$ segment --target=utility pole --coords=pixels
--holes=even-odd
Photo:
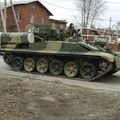
[[[6,25],[7,27],[6,16],[6,8],[7,4],[6,0],[4,0],[4,23],[5,29],[4,27],[4,32],[7,32],[7,28]]]
[[[117,25],[117,33],[119,33],[120,27],[120,22],[118,22]]]
[[[2,2],[0,2],[0,10],[2,21],[3,26],[4,30],[4,32],[7,32],[6,27],[6,25],[3,12],[2,7]]]
[[[4,30],[4,32],[7,32],[7,21],[6,17],[7,19],[6,15],[7,17],[7,12],[6,8],[7,4],[6,0],[4,0],[4,12],[3,14],[2,3],[0,1],[0,7],[2,8],[0,8],[2,19],[3,26]],[[20,30],[18,22],[15,11],[12,1],[13,0],[10,0],[10,2],[13,14],[15,22],[17,27],[17,31],[20,32]]]
[[[111,30],[111,26],[112,18],[110,16],[109,24],[110,36],[112,32]]]
[[[117,35],[116,40],[118,40],[119,36],[120,23],[119,21],[117,24],[117,28],[116,33]]]
[[[17,31],[20,32],[20,30],[18,22],[15,11],[12,1],[13,0],[10,0],[12,10],[16,24],[17,27]]]

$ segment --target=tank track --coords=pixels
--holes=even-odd
[[[112,63],[111,62],[105,71],[98,71],[98,73],[93,77],[89,79],[82,78],[80,75],[76,75],[72,77],[70,75],[70,77],[65,75],[62,70],[62,74],[58,75],[57,75],[50,73],[50,71],[46,73],[43,74],[45,75],[52,76],[65,78],[78,80],[85,81],[92,81],[100,78],[104,76],[114,70],[114,64]],[[14,71],[27,72],[28,73],[39,74],[44,75],[36,71],[31,71],[29,72],[22,69],[17,70],[15,69],[14,68],[12,64],[12,62],[7,63],[5,60],[5,57],[4,60]],[[19,54],[18,56],[18,52],[16,55],[16,53],[12,53],[12,56],[14,56],[13,59],[16,57],[23,57],[23,55],[25,60],[25,58],[29,58],[33,57],[33,58],[37,56],[35,54],[35,56],[32,54],[31,54],[28,56],[27,56],[23,53],[24,54]],[[97,59],[93,57],[89,56],[88,56],[84,58],[84,56],[81,56],[83,60],[83,61],[87,59],[87,61],[91,61],[95,59]],[[71,55],[67,54],[66,55],[61,55],[56,57],[61,57],[62,56],[62,57],[66,56],[66,58],[69,57],[71,58],[70,61],[74,60],[69,56]],[[49,58],[50,56],[53,60],[57,60],[53,57],[55,57],[55,54],[52,54],[48,57],[47,58]],[[41,54],[42,56],[42,58],[46,58],[46,57],[48,54]],[[77,56],[76,55],[74,59],[79,57]],[[101,58],[97,58],[99,60],[101,60]]]
[[[56,75],[46,74],[41,74],[37,72],[31,72],[31,74],[44,75],[55,77],[64,78],[75,80],[77,80],[89,82],[94,81],[100,78],[106,76],[104,75],[108,75],[106,74],[112,71],[112,67],[108,67],[110,68],[106,71],[94,77],[93,78],[88,80],[89,79],[85,79],[77,77],[72,78],[65,76],[58,75],[60,76]],[[23,70],[19,70],[18,72],[26,73],[30,73]],[[8,64],[8,65],[12,70],[16,71],[12,66]]]

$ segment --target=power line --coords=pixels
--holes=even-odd
[[[62,6],[57,5],[47,2],[46,2],[42,0],[38,0],[40,1],[47,4],[60,8],[70,10],[74,11],[78,11],[78,9],[67,8]]]
[[[80,11],[77,9],[69,8],[57,5],[52,3],[46,2],[43,0],[38,0],[40,1],[47,4],[60,8],[69,10],[76,11]],[[118,4],[116,5],[120,4],[120,2],[106,2],[104,3],[113,4]]]
[[[57,7],[63,9],[74,11],[80,11],[77,9],[69,8],[57,5],[52,3],[46,2],[43,0],[38,0],[46,4],[51,5],[55,7]],[[114,4],[119,5],[120,3],[120,2],[104,2],[110,4]]]
[[[47,2],[43,1],[45,0],[39,0],[42,2],[56,7],[64,9],[71,10],[80,11],[77,9],[68,8],[57,5]],[[74,16],[66,14],[56,14],[59,15],[73,17],[78,17],[78,16]],[[97,20],[108,21],[110,20],[108,19],[94,18]],[[107,3],[114,4],[114,2],[104,2]],[[111,20],[114,21],[120,21],[118,20]],[[92,19],[91,17],[90,19]],[[119,2],[119,4],[120,4],[120,3]],[[81,17],[79,17],[79,18],[80,18]]]
[[[60,8],[69,10],[80,11],[77,9],[75,9],[64,7],[57,5],[47,2],[46,2],[43,0],[38,0],[40,1],[46,4],[47,4]],[[56,13],[56,16],[61,16],[59,15],[65,16],[74,17],[81,18],[81,17],[74,15],[62,14]],[[95,20],[108,21],[109,21],[109,19],[95,18],[94,17]],[[113,2],[106,2],[104,3],[116,4],[120,4],[120,2],[115,3]],[[117,20],[112,19],[112,21],[120,21],[120,20],[115,19]],[[90,19],[92,19],[91,17]]]
[[[120,2],[106,2],[104,3],[113,4],[118,4],[116,5],[120,4]]]
[[[82,18],[79,16],[75,15],[63,14],[57,13],[53,15],[58,16],[66,16],[71,17]],[[95,20],[106,21],[110,21],[110,19],[107,19],[103,18],[105,19],[101,18],[94,18]],[[111,22],[114,21],[120,21],[120,19],[112,19]],[[91,19],[93,18],[88,18]]]

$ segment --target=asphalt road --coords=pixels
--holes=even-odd
[[[24,77],[31,77],[31,79],[39,79],[37,80],[41,79],[46,81],[59,82],[64,84],[76,86],[80,86],[89,88],[102,90],[117,91],[119,92],[120,90],[120,72],[119,70],[116,74],[104,77],[92,82],[87,82],[75,80],[66,79],[55,77],[53,77],[41,75],[30,74],[26,73],[16,72],[12,70],[11,69],[10,67],[5,64],[2,58],[2,56],[0,56],[0,74],[10,77],[8,76],[10,75]]]

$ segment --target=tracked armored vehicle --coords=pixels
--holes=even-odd
[[[31,33],[0,33],[0,47],[1,45],[0,51],[4,54],[3,57],[4,61],[15,70],[17,71],[36,72],[42,74],[46,74],[58,76],[68,77],[74,79],[72,78],[77,78],[81,80],[90,81],[94,80],[106,74],[111,74],[119,70],[120,68],[120,57],[118,54],[110,52],[102,51],[95,47],[89,45],[85,43],[77,41],[78,42],[74,42],[74,38],[70,38],[70,40],[64,41],[47,41],[41,38],[35,36]]]

